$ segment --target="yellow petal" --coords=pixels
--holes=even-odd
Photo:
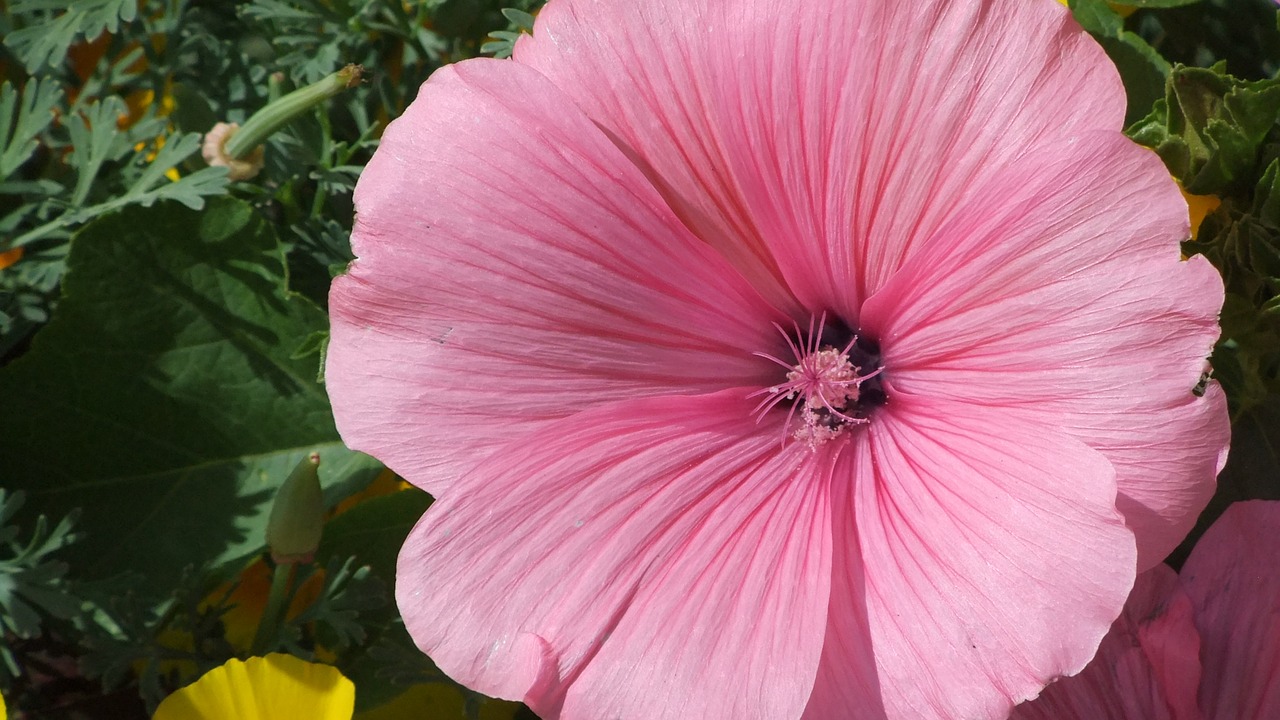
[[[291,655],[270,654],[264,657],[252,657],[245,661],[234,659],[208,672],[194,683],[175,692],[162,702],[152,720],[351,720],[354,708],[354,685],[333,666],[306,662]]]
[[[1196,195],[1186,192],[1179,182],[1179,187],[1188,205],[1192,239],[1196,238],[1200,227],[1204,219],[1221,205],[1221,199],[1214,195]]]

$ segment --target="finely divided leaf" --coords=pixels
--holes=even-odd
[[[139,3],[134,0],[76,0],[72,3],[65,0],[12,0],[10,13],[19,17],[27,16],[28,25],[8,34],[3,43],[14,52],[29,72],[34,72],[45,65],[65,58],[70,45],[79,37],[92,40],[104,32],[116,32],[121,21],[130,22],[136,17]]]
[[[62,97],[62,89],[52,80],[46,79],[42,82],[32,77],[24,86],[20,97],[17,90],[7,81],[0,85],[0,179],[8,179],[35,151],[39,144],[37,138],[54,120],[53,110]]]

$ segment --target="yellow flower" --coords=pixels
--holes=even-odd
[[[355,689],[353,683],[332,666],[310,663],[287,654],[270,654],[264,657],[252,657],[245,661],[234,659],[208,672],[194,683],[170,695],[158,707],[152,720],[351,720],[354,709]]]

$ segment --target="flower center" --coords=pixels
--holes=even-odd
[[[785,401],[791,401],[784,432],[813,449],[842,434],[849,427],[869,423],[868,415],[871,409],[886,402],[881,383],[879,348],[875,343],[861,338],[838,321],[828,326],[825,313],[816,322],[811,318],[807,334],[796,323],[793,334],[775,325],[786,340],[794,358],[791,363],[764,353],[755,353],[788,370],[782,382],[751,394],[765,396],[755,411],[758,420]]]

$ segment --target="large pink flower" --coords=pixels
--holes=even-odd
[[[1104,640],[1095,659],[1081,674],[1050,686],[1040,698],[1017,708],[1012,720],[1273,720],[1280,717],[1280,565],[1280,501],[1253,501],[1233,504],[1199,541],[1180,574],[1161,564],[1141,575],[1121,617]]]
[[[1222,282],[1204,259],[1179,260],[1188,209],[1157,157],[1123,138],[1124,88],[1101,50],[1054,1],[908,3],[897,0],[551,0],[511,61],[471,60],[437,72],[386,136],[358,185],[353,268],[334,283],[327,381],[342,436],[438,497],[401,552],[396,597],[413,638],[453,678],[491,695],[524,700],[546,718],[584,719],[1000,718],[1055,677],[1082,669],[1122,607],[1139,565],[1154,565],[1184,534],[1211,493],[1229,435],[1218,386],[1194,393],[1217,333]]]

